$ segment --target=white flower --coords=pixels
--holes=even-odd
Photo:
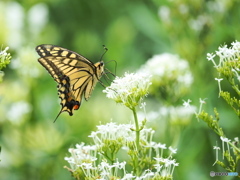
[[[192,102],[189,98],[187,101],[183,100],[184,104],[183,102],[183,106],[187,108],[188,107],[190,107],[190,102]]]
[[[229,156],[230,154],[229,142],[231,141],[231,140],[225,137],[222,137],[221,135],[220,139],[222,140],[222,144],[223,154],[222,153],[223,157],[224,160],[225,147],[224,149],[224,143],[228,144],[227,145]]]
[[[130,173],[126,174],[125,175],[122,179],[123,180],[130,180],[136,177],[137,176],[135,176]]]
[[[235,54],[236,50],[231,48],[232,47],[228,48],[227,45],[225,45],[223,46],[218,48],[218,51],[216,51],[216,54],[219,56],[220,60],[226,61],[227,60],[234,60],[235,58]]]
[[[9,48],[10,47],[6,47],[3,51],[0,51],[0,57],[3,56],[4,56],[8,55],[7,51]]]
[[[212,24],[213,20],[212,21],[211,16],[205,15],[200,15],[195,19],[190,19],[188,23],[191,28],[196,31],[201,31],[204,27],[206,24]]]
[[[158,75],[159,77],[163,77],[166,76],[170,77],[172,76],[174,72],[179,71],[177,72],[182,72],[186,70],[188,70],[189,66],[187,62],[187,61],[180,59],[177,55],[166,53],[162,54],[155,55],[150,59],[147,62],[142,68],[141,70],[148,72],[146,73],[151,73],[153,76]]]
[[[159,93],[159,88],[164,86],[168,86],[173,92],[177,92],[173,94],[185,93],[186,89],[189,89],[193,81],[193,77],[189,67],[189,65],[187,61],[179,58],[179,56],[174,54],[164,53],[165,54],[161,54],[155,55],[144,64],[139,70],[139,72],[144,72],[152,75],[151,79],[152,83],[152,85],[150,88],[150,92],[154,92]]]
[[[86,169],[87,169],[91,168],[93,162],[97,160],[96,155],[96,146],[85,146],[85,144],[83,143],[79,144],[76,144],[76,149],[72,148],[69,148],[69,151],[71,155],[71,157],[66,157],[64,158],[70,165],[73,170],[75,170],[80,166]],[[84,164],[82,163],[87,163],[85,162],[91,163],[89,164]],[[91,164],[91,166],[89,165]]]
[[[216,55],[212,53],[207,53],[207,58],[209,61],[213,61],[213,60]]]
[[[168,6],[161,6],[158,11],[158,14],[162,21],[166,23],[170,23],[171,21],[170,16],[170,12],[171,12]]]
[[[179,12],[182,14],[186,14],[189,13],[189,6],[188,6],[185,4],[180,4],[178,10],[179,8]]]
[[[220,150],[220,147],[217,146],[213,146],[213,149]]]
[[[96,145],[101,146],[104,142],[106,139],[111,140],[116,140],[123,139],[124,142],[123,143],[126,141],[134,141],[135,137],[135,133],[131,130],[132,126],[133,125],[127,124],[123,124],[117,125],[116,123],[110,122],[112,123],[108,123],[105,125],[101,125],[97,126],[97,131],[90,133],[92,134],[88,137],[94,138],[93,139]]]
[[[166,144],[163,144],[159,143],[155,146],[161,149],[167,149]]]
[[[106,96],[111,99],[128,107],[131,109],[138,105],[141,100],[148,94],[148,89],[151,84],[150,79],[151,76],[145,73],[125,73],[124,77],[120,78],[121,77],[116,77],[111,85],[102,91],[107,94]]]
[[[10,62],[11,57],[10,53],[7,53],[7,49],[8,51],[9,47],[7,47],[3,50],[1,50],[3,48],[0,48],[0,69],[1,70],[1,69],[6,67],[6,64],[7,66]],[[0,71],[0,79],[0,83],[2,80],[3,75],[4,77],[4,73],[3,71]]]
[[[48,9],[46,4],[42,3],[38,3],[31,7],[29,11],[28,12],[28,23],[30,32],[35,35],[38,35],[47,23],[48,18]]]
[[[213,165],[214,166],[218,161],[218,150],[220,150],[220,147],[216,146],[212,146],[214,147],[212,148],[216,150],[216,160]]]
[[[169,149],[171,152],[171,153],[176,154],[177,153],[177,149],[175,149],[170,146]]]
[[[6,13],[2,15],[4,15],[5,16],[7,25],[8,27],[9,34],[11,34],[12,35],[7,37],[8,44],[11,48],[16,49],[21,47],[23,42],[23,37],[21,32],[23,31],[24,23],[25,23],[24,18],[24,10],[23,6],[15,1],[8,2],[5,10]],[[4,12],[4,11],[2,12],[3,14]]]
[[[219,96],[220,98],[221,86],[221,80],[222,82],[223,78],[215,78],[216,81],[218,81],[219,92]]]
[[[92,165],[92,163],[82,163],[81,166],[85,169],[95,169]]]
[[[165,166],[168,167],[174,164],[176,163],[174,162],[176,162],[174,158],[173,160],[167,159],[165,163]]]
[[[129,124],[122,124],[116,125],[118,124],[112,122],[104,125],[101,125],[97,126],[97,131],[92,132],[90,136],[93,140],[96,146],[93,147],[101,148],[104,145],[106,140],[117,141],[115,142],[119,144],[117,145],[122,145],[122,148],[127,149],[126,147],[128,143],[129,143],[135,142],[135,131],[132,131],[133,126]],[[161,143],[157,144],[155,143],[151,145],[152,141],[151,140],[153,135],[155,131],[150,128],[143,128],[140,132],[141,140],[147,144],[145,147],[153,147],[155,148],[155,144],[157,146]],[[156,148],[160,148],[158,147],[156,147]]]
[[[226,3],[229,1],[208,1],[207,0],[206,5],[210,13],[213,13],[224,14],[227,12],[225,12],[228,8],[226,5]]]
[[[230,142],[231,140],[227,138],[225,138],[221,136],[220,139],[224,142]]]
[[[146,179],[150,178],[154,176],[154,171],[153,173],[150,169],[146,169],[148,170],[145,170],[142,176],[138,178],[142,179]]]
[[[234,140],[235,142],[239,142],[239,138],[237,137],[235,137]]]
[[[207,55],[207,59],[212,61],[214,63],[214,67],[217,68],[223,66],[223,63],[227,61],[238,61],[238,60],[240,56],[240,42],[236,41],[231,43],[232,46],[231,47],[227,47],[227,45],[220,46],[216,52],[214,53],[208,53]],[[217,55],[219,58],[219,62],[218,64],[214,61],[214,57]]]
[[[163,166],[163,165],[158,164],[154,164],[154,168],[158,171],[156,172],[160,172],[160,171]]]
[[[200,105],[201,104],[206,104],[206,100],[205,102],[206,98],[203,99],[199,98]]]
[[[173,165],[175,166],[179,166],[179,163],[174,162]]]
[[[215,81],[216,79],[219,83],[224,79],[222,78],[215,78]]]

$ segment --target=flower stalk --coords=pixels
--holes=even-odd
[[[139,146],[140,137],[140,133],[141,129],[139,127],[138,119],[136,111],[136,109],[134,106],[132,109],[134,117],[135,126],[136,140],[136,145],[137,151],[139,151],[140,145]]]

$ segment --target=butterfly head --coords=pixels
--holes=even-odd
[[[96,68],[96,72],[98,79],[100,79],[104,72],[104,63],[105,62],[101,61],[94,64],[94,65]]]

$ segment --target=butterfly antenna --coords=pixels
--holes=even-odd
[[[105,50],[100,59],[101,62],[103,57],[105,55],[108,50],[109,49],[105,47],[107,46],[103,45],[104,50]]]
[[[61,110],[58,114],[53,123],[55,123],[57,119],[59,116],[63,111]]]
[[[108,86],[104,85],[104,83],[100,80],[97,81],[105,88]]]
[[[116,77],[117,63],[117,61],[113,60],[111,60],[107,62],[106,61],[105,65],[111,62],[114,62],[115,64],[115,74],[114,74],[109,70],[106,68],[105,69],[107,72],[111,74],[115,77]]]
[[[104,77],[103,75],[104,80],[106,81],[109,86],[110,84],[108,80],[110,80],[110,79],[107,74],[106,72]],[[105,86],[105,88],[106,88],[106,87]]]

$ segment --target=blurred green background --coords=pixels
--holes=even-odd
[[[126,72],[132,72],[138,69],[150,58],[154,55],[166,52],[177,54],[188,61],[194,77],[194,82],[190,92],[181,99],[192,99],[193,105],[198,106],[200,97],[207,98],[207,103],[204,107],[206,111],[213,113],[213,107],[217,107],[220,113],[221,125],[230,139],[239,136],[239,120],[223,100],[218,98],[218,88],[217,83],[213,78],[218,76],[211,63],[206,60],[206,53],[216,51],[218,46],[225,43],[229,45],[232,41],[240,40],[240,0],[178,0],[174,1],[168,0],[127,0],[118,1],[108,0],[97,1],[79,0],[45,0],[41,1],[33,0],[0,0],[0,45],[4,47],[9,46],[13,58],[10,65],[5,69],[4,81],[0,85],[0,145],[2,149],[0,156],[0,180],[21,180],[32,179],[36,180],[49,179],[67,180],[72,179],[70,173],[62,167],[69,164],[63,158],[68,155],[68,148],[80,142],[92,143],[88,135],[101,123],[113,122],[124,123],[132,122],[132,116],[129,110],[106,98],[102,92],[103,87],[98,83],[89,101],[82,104],[81,108],[71,117],[64,112],[54,124],[53,121],[60,109],[59,100],[57,95],[56,84],[44,68],[37,62],[38,56],[34,48],[40,44],[54,44],[80,53],[95,63],[99,61],[103,51],[103,43],[109,50],[103,57],[105,62],[112,60],[117,61],[117,75],[121,76]],[[225,171],[217,166],[212,166],[215,160],[215,152],[213,148],[217,140],[220,147],[219,138],[202,121],[198,122],[194,116],[188,125],[176,127],[172,134],[158,136],[154,139],[170,146],[174,141],[178,151],[176,158],[180,165],[175,170],[174,179],[210,179],[209,171]],[[156,101],[150,96],[148,100],[147,111],[156,110]],[[165,132],[172,127],[162,128],[160,119],[152,125],[155,130]],[[107,66],[113,73],[116,65],[110,62]],[[232,91],[226,82],[223,89]],[[182,104],[182,100],[178,100],[173,106]]]

